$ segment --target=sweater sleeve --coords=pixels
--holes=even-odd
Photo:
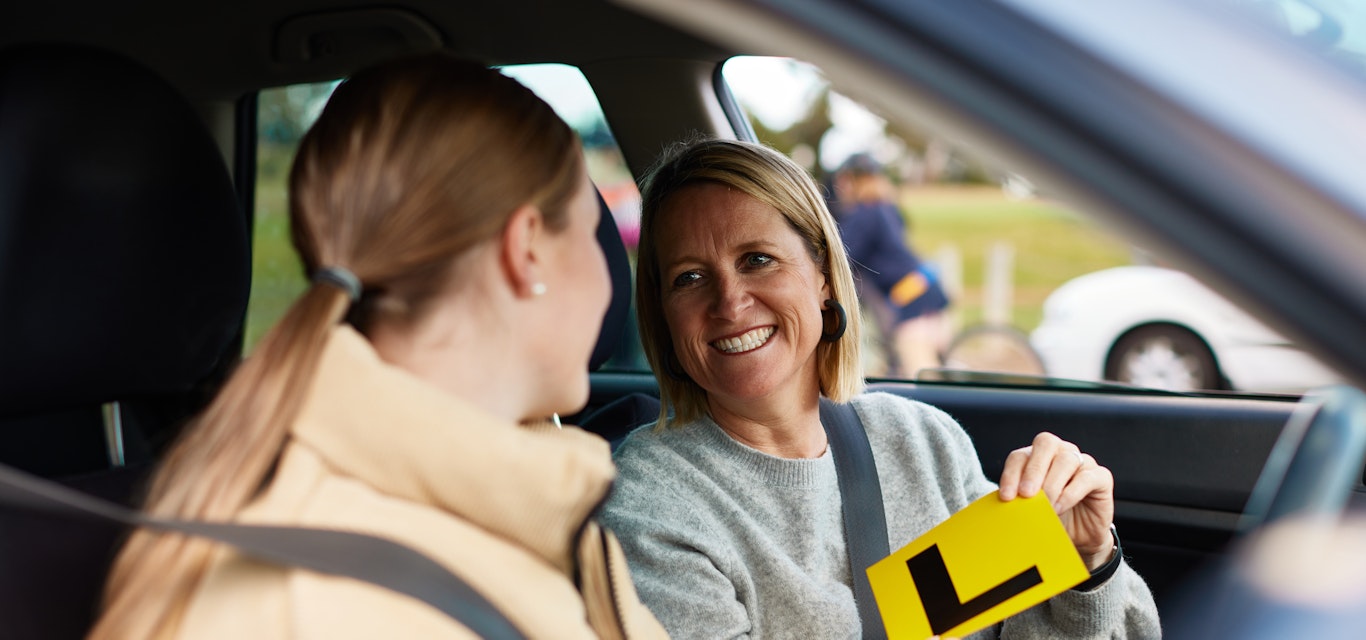
[[[995,481],[987,478],[982,469],[982,465],[969,435],[952,417],[938,408],[922,405],[929,415],[927,422],[935,432],[930,436],[943,444],[936,448],[936,455],[947,458],[941,464],[947,470],[951,471],[951,477],[942,479],[953,484],[953,490],[946,486],[944,492],[961,491],[963,502],[951,506],[954,512],[997,489]]]
[[[1140,576],[1124,563],[1110,580],[1093,591],[1086,592],[1070,590],[1006,620],[1001,627],[1001,638],[1008,640],[1058,638],[1093,639],[1137,639],[1158,638],[1162,635],[1158,612],[1150,590]]]
[[[682,507],[690,502],[679,497],[667,481],[645,465],[638,465],[629,473],[623,474],[601,516],[602,521],[614,531],[626,552],[632,577],[640,598],[673,638],[748,638],[751,628],[749,612],[737,597],[737,591],[727,572],[733,562],[721,548],[709,542],[708,527]],[[618,458],[623,467],[631,465],[631,461]]]

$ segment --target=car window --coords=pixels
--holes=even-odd
[[[295,85],[259,91],[257,99],[257,170],[253,214],[252,279],[243,351],[248,352],[304,289],[306,282],[300,262],[290,240],[287,185],[290,168],[301,137],[315,121],[338,81]]]
[[[612,214],[633,268],[639,234],[640,206],[641,199],[636,182],[609,127],[592,87],[578,68],[562,64],[534,64],[502,67],[503,71],[529,87],[550,104],[578,133],[583,145],[589,174]],[[600,368],[604,371],[647,372],[649,368],[643,355],[636,326],[633,301],[631,309],[631,318],[612,357]]]
[[[257,170],[254,208],[253,273],[244,348],[248,353],[265,331],[271,327],[306,286],[303,270],[289,238],[287,176],[301,137],[317,118],[339,81],[288,86],[264,90],[258,93]],[[577,131],[583,142],[589,173],[611,209],[628,250],[633,256],[639,225],[639,193],[588,82],[577,68],[561,64],[502,66],[503,72],[528,86],[549,103]],[[632,325],[618,355],[606,366],[628,370],[647,370]]]
[[[871,377],[929,380],[983,380],[1074,386],[1071,381],[1106,381],[1167,390],[1232,390],[1250,392],[1296,392],[1334,382],[1335,376],[1314,359],[1203,284],[1072,207],[1042,192],[1009,168],[983,162],[950,140],[916,129],[894,125],[834,88],[817,67],[783,58],[737,57],[726,62],[722,75],[746,113],[759,140],[789,154],[825,187],[856,268],[865,323],[865,372]],[[942,290],[948,305],[899,301],[883,266],[888,252],[908,251],[924,268],[925,278]],[[892,218],[889,225],[905,243],[870,242],[864,220],[879,201]],[[884,192],[849,180],[861,170],[881,173]]]

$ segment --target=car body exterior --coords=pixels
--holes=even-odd
[[[1138,265],[1106,269],[1071,279],[1046,298],[1042,323],[1030,336],[1031,344],[1043,359],[1048,376],[1084,380],[1110,380],[1151,388],[1181,391],[1221,389],[1268,392],[1297,392],[1337,382],[1341,379],[1325,365],[1188,274],[1168,268]]]

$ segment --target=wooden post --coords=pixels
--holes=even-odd
[[[956,335],[962,325],[961,311],[962,305],[963,281],[962,255],[957,245],[953,244],[946,244],[939,247],[935,253],[934,262],[940,278],[940,284],[950,300],[950,305],[945,311],[945,322],[949,335]]]
[[[1013,273],[1014,249],[1013,244],[1003,241],[997,241],[990,246],[986,261],[984,301],[983,306],[984,322],[989,325],[1000,326],[1011,326],[1013,322]]]

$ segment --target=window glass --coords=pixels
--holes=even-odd
[[[264,90],[258,93],[257,167],[254,209],[252,279],[244,348],[248,352],[304,289],[306,282],[300,262],[290,240],[287,185],[291,165],[301,137],[316,120],[338,82],[304,84]]]
[[[577,131],[582,141],[589,174],[610,209],[634,269],[636,247],[639,235],[640,195],[636,183],[608,126],[600,105],[589,83],[578,68],[561,64],[502,66],[503,72],[517,79],[534,91]],[[605,371],[649,371],[641,347],[634,317],[634,295],[631,316],[618,347],[612,358],[601,368]]]
[[[1083,213],[1037,191],[1025,177],[975,159],[945,138],[890,122],[836,90],[818,68],[792,59],[740,57],[727,61],[722,72],[761,141],[787,153],[825,186],[856,267],[865,322],[865,368],[868,376],[936,380],[981,380],[971,372],[1011,374],[996,380],[1064,384],[1041,376],[1084,381],[1108,381],[1175,390],[1299,391],[1333,381],[1330,373],[1287,341],[1192,278],[1097,225]],[[868,221],[875,210],[886,216],[900,243],[868,243]],[[921,280],[897,281],[906,262],[886,257],[906,251],[923,266]],[[935,284],[945,293],[946,307],[931,299]]]
[[[258,98],[258,167],[255,202],[253,277],[247,324],[245,347],[248,352],[302,291],[306,281],[289,237],[287,187],[288,173],[301,136],[315,121],[338,82],[297,85],[261,91]],[[554,108],[577,131],[583,142],[589,174],[606,200],[632,257],[638,236],[640,195],[588,82],[577,68],[559,63],[502,67],[503,72],[527,85]],[[617,356],[607,366],[613,369],[647,370],[632,323]]]

